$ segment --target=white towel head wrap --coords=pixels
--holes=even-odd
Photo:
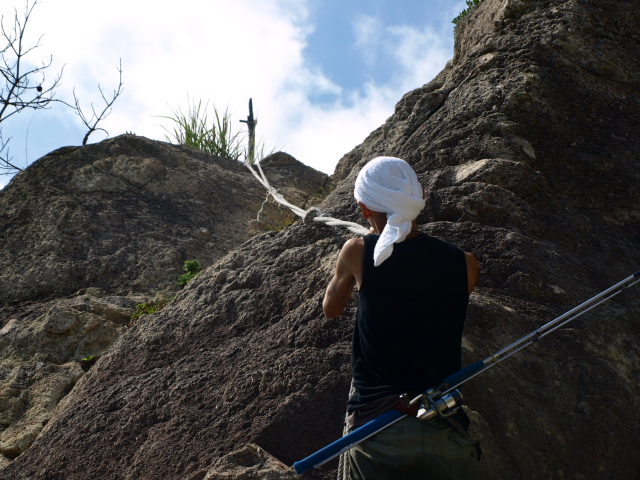
[[[356,180],[354,194],[357,201],[362,203],[370,210],[387,214],[387,223],[376,245],[374,252],[374,265],[378,266],[392,255],[393,244],[403,242],[411,230],[413,221],[423,209],[425,205],[422,188],[414,171],[408,163],[398,158],[390,157],[377,157],[369,162],[360,172]]]

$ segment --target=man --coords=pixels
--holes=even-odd
[[[346,241],[339,255],[334,276],[325,293],[323,308],[328,319],[340,316],[349,302],[354,286],[359,290],[358,310],[353,340],[352,369],[355,393],[348,400],[348,423],[351,428],[357,428],[392,408],[403,410],[410,415],[349,451],[350,478],[354,480],[397,479],[476,479],[479,452],[476,442],[465,433],[470,421],[462,410],[451,419],[424,423],[415,418],[416,411],[405,411],[399,396],[405,393],[415,396],[438,384],[448,376],[461,368],[461,341],[469,295],[475,287],[478,275],[478,265],[474,256],[451,244],[419,232],[415,220],[424,206],[424,192],[413,169],[403,160],[390,157],[378,157],[367,164],[357,177],[354,194],[364,217],[371,225],[370,235]]]

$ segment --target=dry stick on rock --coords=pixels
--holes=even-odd
[[[87,118],[81,108],[79,99],[75,93],[75,87],[73,93],[75,104],[74,108],[76,112],[80,117],[85,126],[89,129],[86,134],[81,145],[86,145],[89,137],[94,131],[100,130],[104,131],[108,136],[108,132],[103,128],[97,127],[98,123],[107,117],[111,113],[112,105],[122,92],[123,87],[122,78],[122,60],[117,69],[119,73],[119,84],[116,90],[115,89],[111,100],[107,100],[107,99],[99,84],[98,83],[98,88],[106,105],[101,113],[97,114],[92,102],[91,104],[92,114],[90,119]]]
[[[0,21],[0,33],[5,46],[0,46],[0,74],[4,80],[4,86],[0,92],[0,123],[10,117],[28,108],[35,110],[50,108],[50,102],[63,102],[54,98],[54,90],[58,87],[64,67],[49,85],[45,87],[46,79],[44,71],[52,65],[52,56],[47,64],[43,62],[41,66],[22,70],[24,57],[40,46],[41,36],[33,46],[25,46],[23,42],[26,28],[34,7],[40,2],[36,0],[31,4],[27,2],[23,19],[19,16],[16,8],[14,15],[13,28],[9,30],[5,29],[4,16]],[[9,154],[8,144],[11,138],[3,140],[0,128],[0,174],[8,175],[17,173],[23,169],[14,164]],[[41,76],[39,80],[31,83],[32,78],[37,75]]]

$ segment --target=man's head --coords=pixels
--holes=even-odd
[[[374,253],[374,264],[378,266],[391,255],[394,243],[402,242],[411,230],[412,223],[424,207],[423,190],[414,171],[407,162],[398,158],[390,157],[377,157],[369,162],[360,172],[356,180],[354,195],[357,201],[365,206],[367,210],[387,214],[387,223],[376,246]]]

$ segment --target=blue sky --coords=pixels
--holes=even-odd
[[[34,10],[26,32],[31,45],[42,35],[41,44],[27,59],[35,64],[54,56],[48,78],[65,66],[57,97],[71,102],[74,88],[86,113],[92,104],[101,108],[98,83],[108,95],[118,84],[117,66],[122,58],[124,91],[115,104],[112,115],[101,124],[113,136],[128,132],[165,141],[163,126],[171,125],[160,117],[188,105],[188,98],[210,101],[223,110],[227,107],[240,131],[244,126],[238,120],[246,118],[248,98],[252,97],[258,122],[257,133],[268,150],[275,148],[289,152],[304,163],[331,174],[338,160],[386,120],[403,94],[430,81],[453,55],[453,18],[466,6],[464,1],[435,0],[208,0],[149,0],[97,2],[84,0],[43,0]],[[11,137],[10,154],[20,167],[63,145],[79,145],[86,131],[71,110],[56,104],[50,111],[26,111],[1,123],[4,139]],[[6,27],[11,25],[14,7],[23,12],[25,2],[10,0],[0,6]],[[106,139],[106,134],[98,132],[91,136],[90,143]],[[8,182],[10,177],[0,176],[0,188]]]

